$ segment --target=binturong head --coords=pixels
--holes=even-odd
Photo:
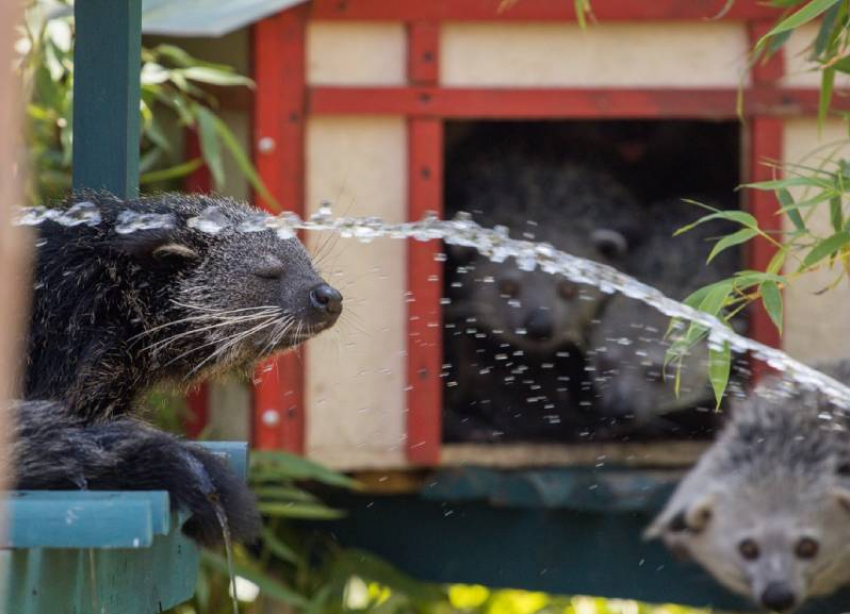
[[[316,272],[309,255],[296,237],[281,235],[256,224],[258,210],[225,198],[169,195],[123,201],[106,194],[80,194],[66,204],[65,211],[81,204],[97,209],[100,223],[67,225],[52,221],[41,224],[25,395],[29,398],[64,398],[74,412],[91,418],[129,411],[131,402],[152,385],[164,382],[182,385],[233,369],[250,371],[261,359],[294,347],[335,324],[342,311],[343,297]]]
[[[767,400],[754,395],[743,403],[718,441],[680,485],[663,511],[647,530],[647,537],[660,537],[671,550],[694,559],[726,587],[749,598],[767,611],[786,613],[795,610],[809,597],[829,594],[850,581],[850,478],[848,474],[846,434],[818,416],[818,407],[803,397]]]

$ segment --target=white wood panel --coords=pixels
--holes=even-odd
[[[327,256],[319,256],[320,272],[345,295],[343,318],[334,330],[308,344],[306,354],[307,456],[343,470],[404,465],[406,318],[406,246],[403,241],[384,239],[364,245],[352,239],[339,239]],[[368,117],[326,117],[309,119],[307,138],[307,195],[309,211],[314,211],[322,200],[333,201],[337,214],[378,216],[391,221],[403,221],[406,212],[407,184],[406,124],[402,118]],[[327,237],[322,236],[310,236],[307,243],[315,254]]]
[[[746,67],[747,37],[744,24],[734,22],[694,23],[690,22],[658,23],[605,23],[593,25],[584,30],[574,24],[467,24],[446,24],[441,29],[441,81],[444,85],[463,86],[482,86],[597,87],[608,86],[737,87]]]
[[[846,276],[835,289],[820,295],[818,293],[836,279],[839,270],[827,270],[824,266],[824,270],[816,271],[795,280],[785,292],[785,331],[783,340],[784,348],[793,356],[810,363],[820,361],[850,357],[850,284]],[[831,153],[837,151],[846,156],[850,155],[850,144],[847,140],[845,123],[830,120],[823,128],[819,137],[816,119],[796,119],[785,122],[784,139],[784,158],[786,162],[802,163],[817,166]],[[807,224],[822,236],[828,236],[833,232],[830,225],[828,208],[822,207]],[[797,200],[803,194],[803,190],[795,190],[794,195]],[[812,155],[816,149],[830,143],[835,146],[824,148]]]
[[[406,82],[406,34],[403,24],[310,22],[307,28],[307,82],[312,85],[400,85]]]

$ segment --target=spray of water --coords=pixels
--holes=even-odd
[[[832,378],[792,358],[783,352],[736,333],[717,318],[667,297],[660,291],[612,267],[560,251],[548,244],[510,238],[507,227],[485,228],[474,222],[468,214],[460,214],[450,220],[443,220],[434,215],[427,215],[420,220],[401,223],[388,223],[376,217],[335,217],[330,206],[326,204],[308,219],[304,220],[289,211],[275,216],[260,211],[236,227],[215,205],[210,207],[188,222],[190,226],[202,232],[217,234],[225,231],[254,232],[273,230],[283,239],[295,237],[298,230],[328,231],[366,243],[381,237],[422,241],[443,240],[449,244],[472,248],[494,262],[502,262],[512,257],[520,269],[528,271],[539,269],[549,274],[562,276],[574,282],[592,285],[609,294],[617,292],[650,305],[666,315],[693,323],[708,330],[708,343],[716,348],[726,343],[735,352],[751,352],[755,358],[764,362],[804,389],[816,389],[842,410],[850,410],[850,389]],[[101,223],[101,216],[93,202],[79,202],[66,211],[36,207],[22,209],[17,218],[17,224],[32,226],[48,220],[68,226],[84,224],[94,226]],[[121,214],[116,232],[127,233],[154,228],[172,228],[176,220],[170,215],[141,214],[128,210]]]

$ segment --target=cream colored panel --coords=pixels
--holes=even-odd
[[[823,270],[811,273],[795,281],[785,292],[786,308],[784,347],[791,355],[807,362],[835,359],[850,356],[850,285],[846,276],[837,288],[821,295],[816,294],[832,282],[838,271]],[[840,152],[845,156],[850,155],[850,146],[847,142],[845,125],[839,121],[827,122],[819,139],[816,119],[800,119],[786,121],[784,139],[785,160],[789,162],[804,162],[816,166],[833,148],[828,148],[813,156],[806,157],[817,148],[827,143],[845,142]],[[821,236],[827,236],[832,233],[827,208],[821,208],[818,216],[809,221],[809,226],[818,231]],[[798,190],[795,194],[796,199],[803,193]]]
[[[319,257],[320,271],[345,295],[342,321],[329,333],[309,343],[306,354],[307,376],[307,455],[341,470],[404,465],[406,316],[406,246],[403,241],[384,239],[363,245],[353,239],[332,239],[329,255]],[[307,165],[307,199],[312,212],[323,199],[333,202],[337,214],[378,216],[391,221],[403,221],[406,208],[406,124],[402,118],[327,117],[310,119],[308,126]],[[327,236],[312,236],[307,239],[312,251],[320,250]]]
[[[668,23],[602,23],[583,30],[574,24],[446,24],[441,29],[441,82],[446,85],[489,86],[608,86],[737,87],[745,65],[747,38],[743,24],[731,22],[699,23]]]
[[[307,82],[314,85],[404,85],[406,78],[406,39],[404,26],[399,24],[310,22],[307,31]]]

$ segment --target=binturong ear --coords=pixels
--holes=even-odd
[[[687,505],[664,510],[647,529],[644,533],[644,539],[652,539],[660,537],[667,533],[678,533],[689,532],[695,534],[702,532],[707,526],[713,516],[714,504],[714,497],[707,493]]]
[[[121,251],[140,263],[150,266],[181,266],[193,263],[200,259],[198,252],[191,246],[180,241],[171,229],[158,229],[154,230],[142,230],[119,236],[114,245]]]
[[[595,249],[601,255],[609,259],[615,259],[622,258],[628,250],[629,246],[626,237],[621,233],[615,230],[606,228],[598,228],[593,231],[591,235],[591,239]]]

